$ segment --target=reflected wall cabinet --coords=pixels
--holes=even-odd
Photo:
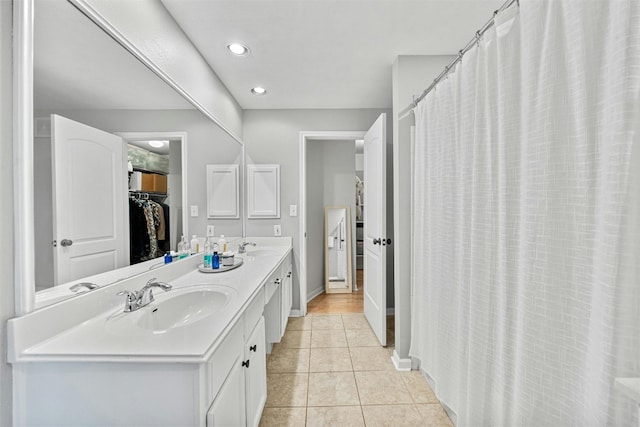
[[[261,218],[280,218],[280,165],[276,164],[251,164],[247,166],[247,196],[248,218],[256,219]]]
[[[207,214],[208,218],[224,218],[235,219],[239,218],[239,169],[237,164],[222,164],[220,165],[207,165],[206,169],[207,179]]]

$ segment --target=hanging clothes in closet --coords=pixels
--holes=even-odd
[[[149,199],[140,195],[131,195],[129,201],[130,249],[130,263],[134,264],[162,256],[164,252],[170,250],[169,231],[169,206],[163,203]]]

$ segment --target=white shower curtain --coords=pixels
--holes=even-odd
[[[421,367],[431,378],[438,396],[456,415],[458,426],[582,426],[633,425],[638,409],[612,386],[615,377],[640,376],[640,210],[640,0],[523,0],[496,16],[496,23],[446,78],[416,108],[412,330],[411,356],[420,360]]]

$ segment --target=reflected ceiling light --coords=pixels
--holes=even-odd
[[[232,43],[228,45],[227,44],[227,49],[233,54],[237,56],[244,56],[248,55],[249,51],[248,47],[238,43]]]
[[[153,147],[158,148],[163,147],[164,145],[169,143],[169,141],[161,140],[150,140],[152,141],[148,141],[148,144]]]
[[[255,95],[263,95],[267,92],[265,88],[258,86],[251,89],[251,93]]]

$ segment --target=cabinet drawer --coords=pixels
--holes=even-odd
[[[264,296],[264,291],[262,288],[247,308],[244,315],[245,318],[244,323],[244,337],[248,337],[261,317],[263,312],[265,303]]]
[[[205,370],[206,396],[207,402],[211,402],[217,394],[238,357],[243,354],[243,347],[244,341],[243,328],[244,322],[239,320],[224,339],[211,357],[207,362]]]
[[[276,291],[278,290],[282,281],[281,270],[280,268],[274,275],[270,277],[265,286],[265,297],[264,301],[265,305],[268,303]]]

